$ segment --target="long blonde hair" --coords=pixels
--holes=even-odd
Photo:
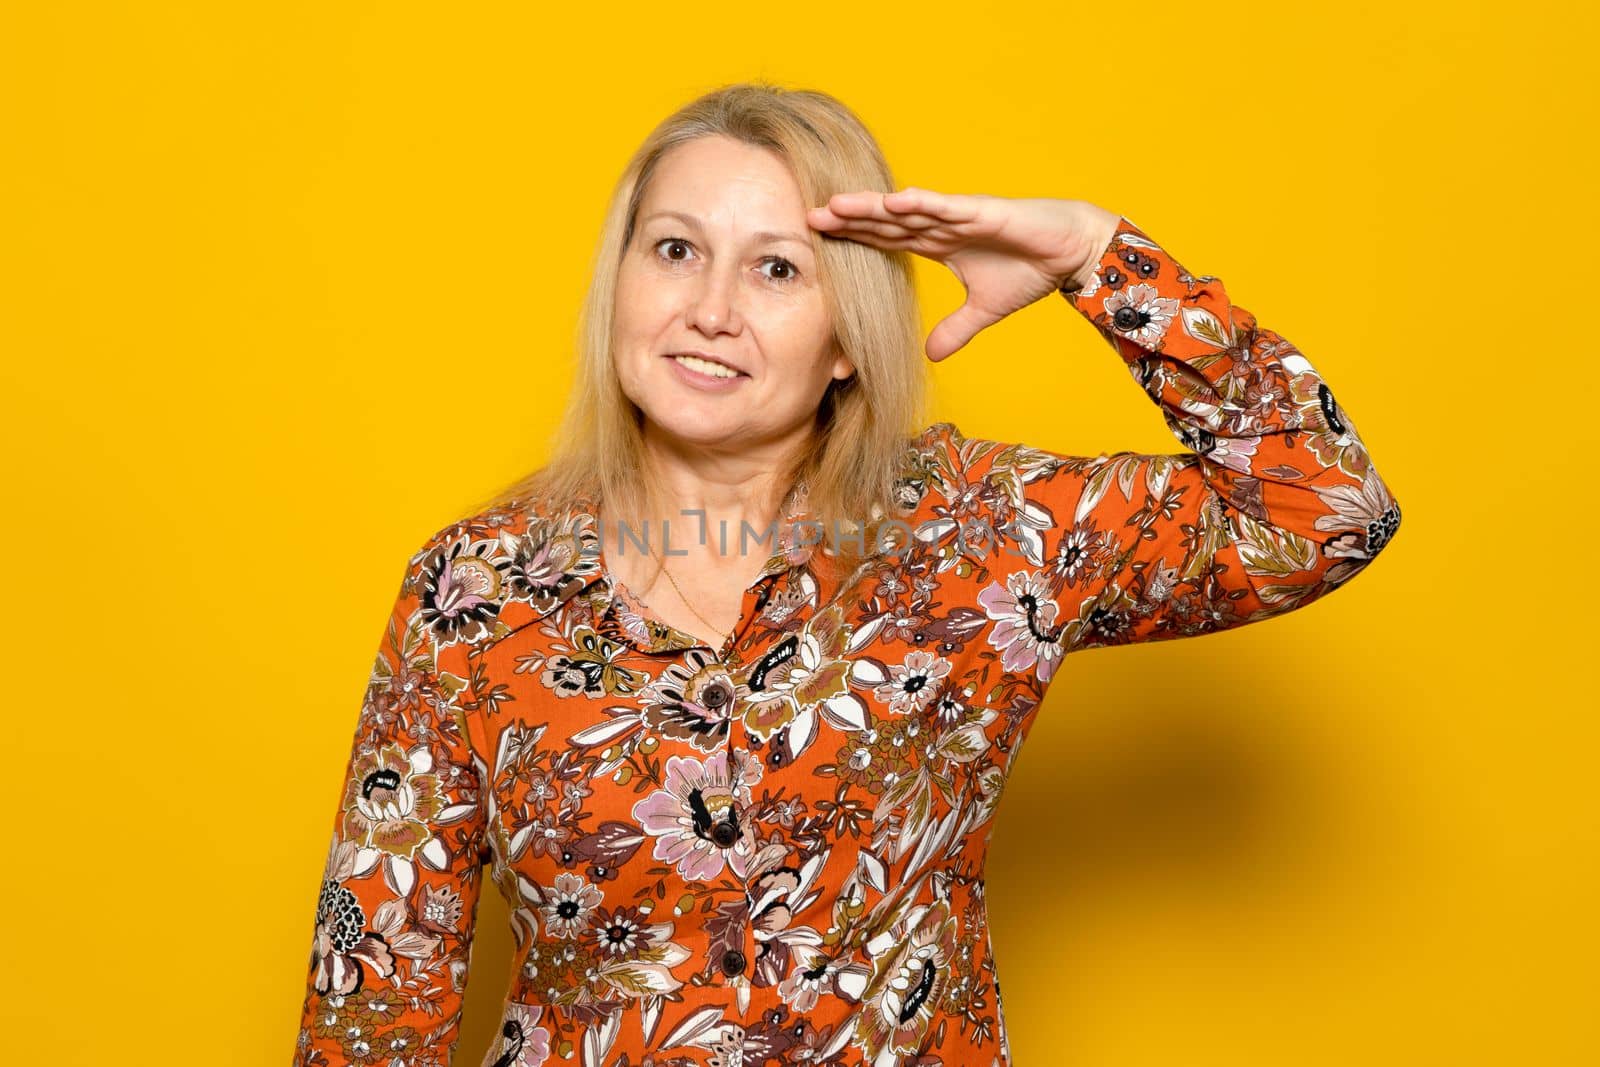
[[[706,136],[722,136],[773,151],[791,168],[807,206],[823,205],[835,193],[861,190],[892,191],[897,187],[881,149],[859,118],[836,98],[819,91],[786,89],[763,81],[725,85],[689,102],[659,124],[635,152],[613,190],[594,257],[591,281],[581,317],[576,377],[546,465],[508,485],[484,503],[491,506],[537,502],[541,511],[554,515],[581,499],[603,502],[616,515],[656,514],[670,506],[649,477],[641,427],[642,412],[621,390],[611,341],[619,265],[632,239],[639,205],[662,156],[675,146]],[[856,370],[850,378],[832,381],[818,408],[816,432],[809,447],[777,481],[782,485],[807,482],[807,518],[820,523],[836,567],[856,567],[862,558],[850,540],[833,541],[832,530],[866,526],[866,554],[873,555],[878,517],[885,521],[902,517],[896,491],[909,440],[926,419],[927,375],[910,254],[811,231],[820,284],[832,318],[835,344]]]

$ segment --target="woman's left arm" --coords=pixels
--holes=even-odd
[[[1110,342],[1188,452],[1152,455],[1124,451],[1089,457],[1059,455],[1023,445],[1001,446],[982,467],[1002,538],[998,548],[1016,563],[1033,564],[1060,608],[1056,621],[1064,651],[1208,633],[1254,622],[1304,606],[1354,577],[1391,541],[1400,523],[1400,508],[1373,465],[1353,422],[1322,377],[1296,347],[1228,298],[1220,278],[1194,275],[1124,216],[1092,271],[1076,273],[1059,290]]]
[[[1312,365],[1293,345],[1230,301],[1219,278],[1193,275],[1130,220],[1083,201],[943,194],[914,187],[892,193],[843,193],[810,213],[812,226],[888,250],[907,250],[946,264],[968,289],[965,303],[936,326],[926,345],[930,359],[945,359],[990,324],[1054,291],[1062,294],[1106,336],[1188,451],[1175,454],[1106,453],[1071,457],[1020,444],[946,436],[951,462],[982,500],[996,537],[974,554],[989,573],[978,599],[1019,646],[1013,659],[1034,664],[1042,683],[1068,650],[1207,633],[1250,623],[1306,605],[1355,576],[1391,541],[1401,520],[1398,505],[1377,473],[1352,421]]]

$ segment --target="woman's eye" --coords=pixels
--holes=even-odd
[[[676,245],[686,247],[687,243],[681,239],[673,238],[667,238],[657,242],[656,247],[658,251],[662,245]],[[669,260],[675,257],[668,256]]]
[[[782,267],[784,272],[782,276],[774,278],[773,280],[786,282],[796,280],[798,272],[794,265],[782,257],[770,257],[765,262],[771,265]]]
[[[783,283],[795,281],[798,277],[798,269],[793,263],[782,257],[772,256],[763,261],[764,265],[782,268],[778,275],[769,274],[765,276],[771,280]],[[659,256],[663,247],[679,246],[687,251],[690,247],[688,240],[677,238],[665,238],[656,242],[654,246]],[[683,258],[673,255],[669,252],[663,258],[672,263],[683,262]]]

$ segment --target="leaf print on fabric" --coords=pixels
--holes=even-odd
[[[953,422],[934,423],[907,440],[897,484],[908,530],[850,576],[831,573],[808,544],[784,538],[747,590],[740,620],[721,650],[649,616],[601,565],[593,500],[547,511],[530,499],[476,514],[437,532],[411,560],[360,707],[316,902],[297,1066],[451,1064],[480,889],[486,876],[506,900],[517,962],[488,1065],[900,1067],[912,1063],[1009,1067],[1011,1060],[989,932],[984,870],[1007,781],[1065,657],[1081,650],[1209,634],[1301,609],[1355,577],[1394,541],[1401,513],[1347,413],[1305,356],[1123,218],[1087,286],[1061,295],[1105,340],[1182,448],[1169,454],[1065,455],[1023,443],[966,437]],[[806,517],[806,493],[798,485],[783,509],[790,520]]]

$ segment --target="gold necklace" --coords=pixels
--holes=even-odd
[[[664,559],[660,559],[660,572],[665,575],[685,605],[697,619],[713,633],[723,636],[725,641],[726,636],[720,628],[711,623],[702,616],[690,601],[667,569]],[[646,607],[650,605],[635,593],[635,598]],[[654,559],[658,558],[652,550],[650,557]]]
[[[743,762],[736,757],[732,745],[731,729],[727,737],[728,747],[727,752],[730,790],[735,803],[729,810],[729,820],[725,823],[719,823],[713,827],[713,838],[720,846],[729,847],[737,838],[738,830],[735,820],[738,812],[742,810],[739,800],[743,774]],[[691,612],[714,633],[722,634],[720,629],[701,616],[667,570],[663,558],[660,568]],[[645,606],[649,606],[635,595],[635,599]],[[657,558],[652,550],[651,558]],[[727,840],[723,840],[723,835],[727,835]]]
[[[664,558],[660,558],[661,573],[665,575],[685,605],[698,620],[714,633],[727,637],[720,628],[711,623],[701,615],[683,591],[666,567]],[[806,495],[809,484],[802,478],[792,486],[786,495],[780,510],[788,513],[787,509],[791,509],[798,497]],[[642,599],[636,597],[644,606],[649,607]],[[650,558],[658,558],[652,550]]]
[[[721,635],[722,631],[703,617],[685,595],[665,566],[662,560],[662,573],[666,576],[685,604],[698,620],[708,627],[712,632]]]

